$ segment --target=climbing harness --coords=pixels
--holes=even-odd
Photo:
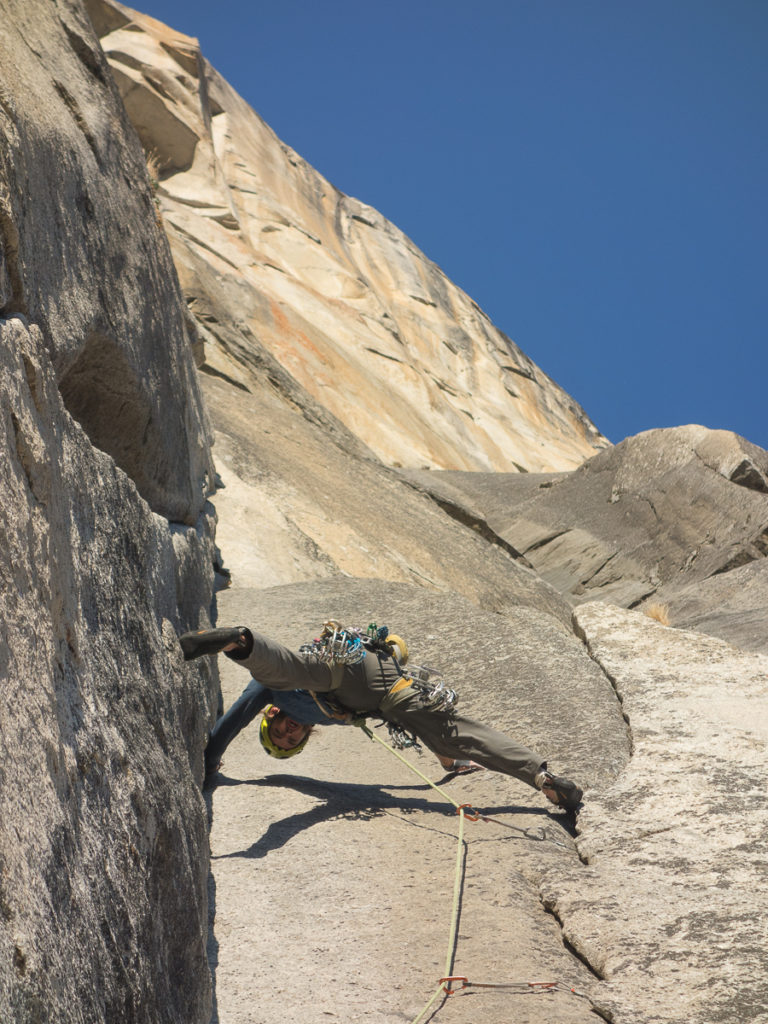
[[[392,659],[399,677],[383,698],[379,706],[379,711],[388,712],[401,701],[410,700],[415,695],[420,705],[428,710],[451,711],[458,701],[457,693],[445,683],[442,673],[432,667],[424,665],[414,666],[406,672],[403,668],[409,657],[408,646],[402,638],[389,632],[388,627],[370,623],[365,631],[357,627],[346,627],[336,620],[324,621],[320,636],[302,645],[298,652],[312,655],[335,672],[342,666],[359,664],[368,652],[383,654]],[[387,723],[392,745],[397,749],[413,748],[420,752],[422,748],[416,737],[400,725]],[[341,680],[339,675],[331,690],[337,688]],[[316,695],[311,693],[317,704],[325,711]]]
[[[378,707],[381,713],[389,712],[402,701],[411,700],[414,694],[421,706],[428,710],[449,711],[454,708],[458,700],[456,692],[445,684],[441,673],[427,666],[415,666],[407,674],[397,665],[401,677],[389,690]],[[393,747],[400,749],[413,748],[420,752],[422,748],[416,736],[399,724],[387,722],[388,730]]]

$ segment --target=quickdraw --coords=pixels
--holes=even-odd
[[[414,735],[408,732],[400,726],[393,723],[387,723],[389,737],[392,745],[396,750],[413,749],[418,753],[422,753],[422,746]]]
[[[446,685],[440,672],[427,666],[417,666],[411,673],[411,681],[413,686],[418,692],[420,701],[425,708],[444,711],[453,709],[458,701],[457,692]]]
[[[571,994],[585,998],[589,997],[570,986],[565,985],[557,981],[534,981],[485,983],[472,981],[463,976],[448,976],[440,979],[441,984],[446,995],[456,994],[468,988],[501,989],[509,990],[521,993],[550,993],[560,991],[566,991]],[[459,982],[458,987],[452,987]]]
[[[360,663],[368,651],[380,651],[395,659],[398,665],[406,663],[408,656],[407,644],[399,637],[389,634],[387,627],[379,627],[372,622],[365,631],[357,627],[346,627],[336,620],[327,620],[323,625],[321,635],[301,645],[299,649],[300,653],[311,654],[324,664],[335,665],[350,665]]]
[[[458,700],[456,692],[445,685],[442,674],[427,666],[416,666],[407,674],[401,672],[400,678],[390,689],[380,705],[381,710],[390,709],[398,699],[409,699],[409,694],[415,694],[421,706],[429,710],[448,711],[454,708]],[[400,725],[388,721],[387,725],[391,742],[396,749],[412,748],[420,752],[422,748],[416,736],[409,732]]]
[[[323,625],[323,629],[320,636],[302,645],[299,649],[300,653],[314,655],[322,664],[335,665],[353,665],[362,661],[366,654],[366,649],[363,642],[363,636],[360,631],[347,629],[335,620],[328,620]]]

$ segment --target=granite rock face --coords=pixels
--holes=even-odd
[[[134,485],[107,455],[95,449],[64,408],[40,330],[14,317],[0,319],[1,382],[4,431],[2,450],[3,548],[0,558],[3,604],[1,662],[4,698],[0,718],[3,753],[0,780],[0,1019],[11,1022],[37,1021],[204,1020],[210,985],[204,968],[206,823],[195,781],[211,700],[197,678],[182,670],[176,642],[179,621],[177,592],[210,593],[210,505],[197,530],[171,527],[142,501]]]
[[[404,234],[372,208],[341,193],[280,140],[204,59],[196,41],[118,4],[89,0],[89,7],[132,122],[157,168],[157,198],[187,300],[198,324],[204,368],[251,388],[249,365],[271,355],[318,404],[347,427],[386,464],[474,470],[571,469],[607,443],[577,404],[543,373]]]
[[[470,598],[481,608],[501,613],[521,605],[535,608],[556,620],[564,632],[569,632],[570,610],[567,601],[501,544],[492,544],[446,516],[436,505],[404,484],[397,473],[370,459],[359,458],[266,389],[253,394],[235,391],[228,383],[215,379],[204,382],[208,406],[217,428],[217,459],[223,484],[215,498],[219,519],[217,539],[237,585],[259,587],[332,576],[373,578],[416,583],[430,590],[450,590]]]
[[[673,625],[703,629],[748,648],[765,650],[768,621],[765,576],[768,547],[768,453],[730,432],[687,426],[639,434],[596,456],[571,473],[553,475],[408,473],[410,481],[455,508],[454,514],[483,523],[518,551],[550,585],[575,604],[595,598],[630,607],[658,603],[668,605]]]
[[[593,789],[580,816],[578,848],[585,866],[544,880],[544,899],[563,924],[565,937],[603,980],[597,1002],[609,1020],[646,1024],[710,1024],[768,1020],[768,985],[764,968],[766,916],[768,912],[764,842],[768,820],[768,771],[764,754],[768,733],[768,657],[738,650],[717,639],[661,626],[638,614],[593,602],[574,611],[575,624],[592,657],[613,681],[632,735],[632,760],[611,785]]]
[[[66,406],[97,447],[111,455],[135,483],[152,508],[168,518],[194,525],[204,501],[202,481],[212,470],[198,385],[188,357],[188,335],[178,307],[178,284],[167,242],[157,223],[143,153],[133,133],[87,16],[78,2],[49,6],[8,0],[4,4],[4,32],[0,43],[4,74],[0,126],[5,142],[0,153],[0,235],[6,312],[19,312],[42,331]]]
[[[214,467],[174,266],[156,220],[142,154],[88,19],[79,3],[20,3],[3,1],[0,41],[0,397],[3,433],[0,448],[0,670],[3,698],[0,714],[0,1019],[10,1024],[207,1021],[211,984],[205,963],[207,826],[199,788],[202,748],[215,700],[216,681],[209,669],[183,670],[175,633],[205,620],[213,589],[213,508],[207,500]]]
[[[456,847],[455,818],[355,729],[327,729],[296,762],[269,763],[249,729],[227,751],[225,785],[201,798],[202,750],[220,697],[215,659],[182,663],[176,637],[184,629],[245,621],[295,647],[330,615],[365,626],[373,618],[405,633],[415,658],[438,665],[458,688],[463,709],[527,743],[587,790],[576,827],[520,782],[486,772],[447,781],[450,792],[500,820],[467,840],[467,869],[454,967],[476,979],[558,978],[556,994],[458,994],[439,1007],[440,1024],[586,1024],[597,1015],[616,1024],[745,1024],[768,1019],[763,977],[766,681],[765,645],[768,454],[729,433],[692,427],[650,432],[609,449],[583,414],[381,215],[339,193],[276,137],[203,59],[196,42],[107,0],[0,0],[0,392],[4,441],[0,453],[0,673],[0,1019],[18,1024],[209,1024],[249,1024],[263,975],[253,965],[277,960],[273,987],[258,994],[265,1020],[370,1019],[372,1000],[388,992],[381,1022],[412,1019],[443,972],[441,912]],[[638,610],[651,600],[668,603],[672,620],[732,639],[736,645],[653,623]],[[223,697],[228,705],[248,679],[224,658]],[[296,910],[279,934],[259,926],[281,900]],[[534,472],[401,472],[400,465]],[[393,984],[405,926],[414,949]],[[231,570],[231,586],[214,596],[214,566]],[[297,970],[330,983],[297,987]]]

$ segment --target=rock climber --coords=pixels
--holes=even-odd
[[[314,725],[351,724],[354,716],[320,694],[312,694],[305,690],[274,691],[251,679],[241,695],[217,721],[211,731],[205,752],[205,773],[204,788],[210,787],[220,766],[225,751],[234,738],[263,711],[264,715],[259,728],[259,740],[266,753],[277,758],[289,757],[302,752]],[[437,756],[441,764],[450,773],[464,773],[482,767],[469,759],[461,759]]]
[[[206,752],[206,772],[215,771],[224,749],[239,731],[276,697],[280,703],[264,717],[259,730],[263,747],[274,756],[289,756],[304,749],[312,724],[348,723],[366,717],[381,717],[396,735],[414,737],[436,754],[445,767],[462,760],[514,777],[541,791],[550,802],[570,812],[579,808],[583,792],[573,781],[551,774],[543,757],[495,730],[456,712],[454,691],[420,682],[423,671],[404,670],[408,646],[384,629],[367,636],[329,620],[320,637],[295,652],[246,627],[212,629],[181,635],[180,642],[185,660],[221,652],[248,670],[253,677],[246,690],[213,730]]]

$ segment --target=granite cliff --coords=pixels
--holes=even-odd
[[[90,6],[124,103],[155,170],[157,200],[188,303],[197,320],[204,367],[248,388],[254,358],[276,360],[319,405],[353,432],[384,464],[448,469],[539,470],[572,468],[607,443],[577,404],[544,374],[404,234],[372,208],[340,192],[281,141],[203,58],[197,42],[134,12],[91,2]]]
[[[182,672],[174,642],[177,630],[198,622],[200,603],[211,599],[214,551],[211,440],[185,323],[185,309],[166,239],[158,229],[145,161],[86,13],[80,4],[2,4],[0,116],[0,342],[2,406],[2,709],[0,713],[0,1020],[10,1021],[194,1020],[210,998],[210,982],[204,966],[207,833],[199,789],[201,751],[214,699],[205,672]]]
[[[526,741],[587,789],[576,827],[515,781],[485,772],[443,782],[452,794],[497,819],[465,839],[464,893],[453,972],[481,981],[559,980],[553,992],[476,991],[450,997],[433,1010],[434,1021],[653,1024],[768,1021],[768,995],[762,965],[768,895],[760,845],[768,822],[766,763],[768,453],[731,434],[695,426],[646,433],[611,447],[581,410],[394,226],[374,210],[340,193],[279,140],[206,61],[196,41],[110,0],[0,0],[0,346],[3,423],[2,478],[0,785],[0,1020],[86,1024],[414,1019],[442,973],[456,835],[454,811],[357,730],[323,729],[297,762],[267,763],[249,729],[230,747],[217,790],[201,794],[202,748],[220,702],[229,703],[247,681],[233,663],[181,662],[176,634],[211,622],[247,622],[295,647],[327,616],[397,625],[418,657],[452,672],[465,709]],[[641,614],[653,602],[666,607],[670,627]],[[414,763],[439,778],[425,757]]]

